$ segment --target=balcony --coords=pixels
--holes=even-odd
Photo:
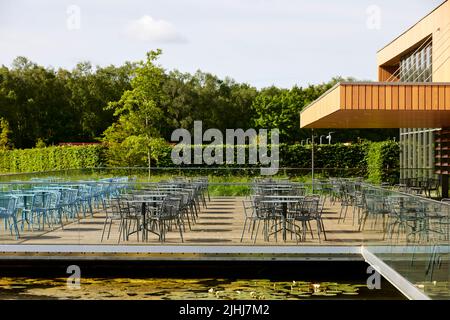
[[[450,126],[450,83],[367,83],[344,82],[336,85],[323,95],[304,109],[300,114],[300,128],[416,128],[445,127]]]

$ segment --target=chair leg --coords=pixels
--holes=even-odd
[[[106,218],[104,223],[101,239],[101,243],[103,240],[107,224],[108,218]]]
[[[182,233],[182,229],[180,225],[180,220],[178,220],[178,227],[182,243],[184,243],[183,235]]]
[[[320,220],[317,220],[317,231],[319,242],[320,244],[321,240],[321,225]]]
[[[257,227],[254,240],[254,245],[256,242],[257,238],[260,224],[260,220],[258,220]]]
[[[320,218],[321,229],[324,235],[324,240],[327,241],[326,233],[326,229],[325,229],[323,220],[321,219]]]
[[[244,226],[242,232],[240,242],[244,241],[243,240],[244,233],[246,228],[247,221],[248,219],[246,218],[244,222]]]
[[[313,234],[313,232],[310,221],[308,219],[307,223],[310,230],[310,232],[312,239],[314,239]]]

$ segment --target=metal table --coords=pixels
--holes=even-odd
[[[281,204],[282,206],[282,216],[283,218],[282,225],[283,241],[286,241],[286,234],[287,228],[286,224],[287,214],[287,204],[294,203],[298,203],[305,198],[302,196],[266,196],[263,198],[267,198],[271,200],[263,200],[259,201],[262,203],[273,204]]]

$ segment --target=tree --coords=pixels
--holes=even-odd
[[[248,128],[252,126],[252,111],[251,106],[253,101],[257,94],[257,89],[247,84],[240,84],[229,78],[221,79],[211,74],[198,71],[194,74],[184,73],[175,70],[171,72],[164,78],[163,89],[164,100],[161,107],[165,116],[163,120],[165,124],[162,134],[168,141],[172,131],[177,128],[181,128],[192,130],[192,125],[195,120],[202,120],[204,128],[216,128],[222,131],[228,128]]]
[[[10,132],[9,125],[8,121],[3,118],[0,118],[0,150],[7,150],[11,148],[11,145],[9,139]]]
[[[304,88],[295,86],[289,90],[287,89],[281,89],[273,86],[268,88],[262,89],[252,103],[253,115],[253,122],[256,127],[270,129],[278,128],[280,131],[280,142],[291,144],[299,143],[302,140],[306,141],[306,139],[311,138],[311,129],[300,129],[300,112],[310,104],[339,82],[344,81],[355,81],[351,78],[345,79],[337,77],[328,82],[317,85],[310,85]],[[341,142],[356,142],[361,138],[368,138],[372,141],[379,141],[398,136],[398,129],[393,129],[389,130],[383,129],[342,129],[330,130],[325,128],[316,130],[313,132],[318,138],[322,135],[327,136],[329,131],[334,131],[333,138]]]
[[[161,49],[156,51],[150,51],[147,55],[147,59],[138,63],[131,81],[131,85],[132,89],[125,91],[119,101],[109,103],[106,109],[114,110],[114,115],[119,119],[114,123],[105,131],[103,140],[109,145],[109,156],[113,164],[128,165],[140,165],[146,159],[150,176],[151,160],[155,157],[152,150],[155,143],[163,143],[160,132],[163,115],[161,108],[162,92],[162,84],[164,77],[164,70],[160,67],[154,64],[155,61],[161,53]]]
[[[74,141],[89,141],[101,135],[105,129],[109,127],[114,120],[113,111],[104,107],[111,101],[116,101],[121,98],[124,91],[131,89],[131,75],[135,66],[131,63],[126,63],[120,67],[110,66],[102,68],[100,67],[93,68],[89,62],[81,62],[67,75],[66,87],[70,95],[69,103],[72,109],[77,110],[76,115],[74,115],[78,127],[77,136]]]

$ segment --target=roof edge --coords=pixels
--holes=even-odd
[[[390,45],[396,41],[412,29],[420,23],[425,19],[436,11],[445,4],[448,0],[445,0],[439,5],[427,14],[414,24],[387,44],[377,51],[377,55],[379,53]]]

